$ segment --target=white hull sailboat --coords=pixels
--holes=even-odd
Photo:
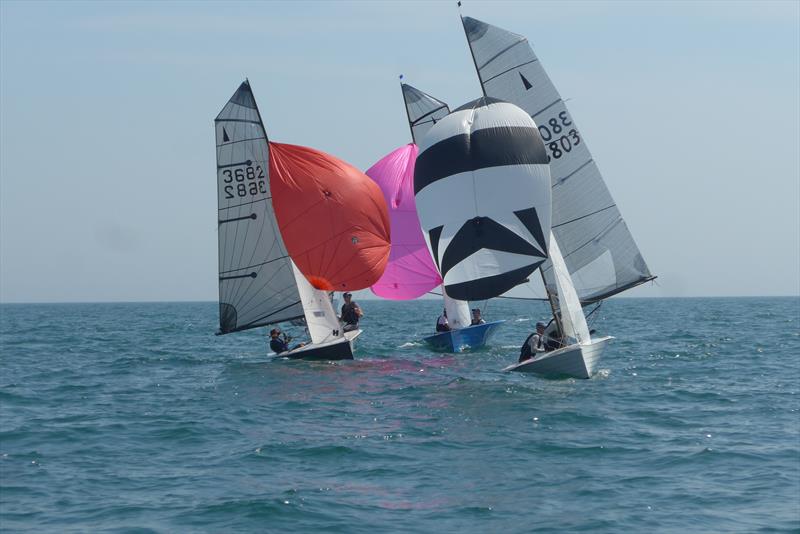
[[[551,377],[571,377],[585,379],[591,378],[594,374],[603,351],[607,343],[614,338],[610,336],[594,339],[585,344],[575,344],[563,347],[550,352],[541,353],[530,359],[506,367],[502,371],[514,371],[531,373]]]
[[[220,335],[285,322],[295,322],[303,318],[312,342],[282,353],[279,357],[325,360],[353,359],[354,341],[362,331],[344,332],[332,305],[328,290],[313,286],[302,270],[302,261],[309,263],[310,254],[298,253],[298,263],[290,256],[280,223],[280,215],[273,204],[277,187],[286,177],[271,168],[271,160],[280,154],[285,160],[278,167],[285,173],[292,173],[293,158],[315,171],[315,165],[348,172],[349,165],[328,155],[306,148],[269,142],[249,84],[245,80],[214,121],[217,145]],[[346,235],[344,239],[354,248],[372,245],[357,237]],[[351,289],[366,287],[368,282],[345,279],[335,287],[351,290],[345,283],[364,283]],[[356,261],[346,260],[361,277],[369,270]],[[330,239],[331,246],[315,248],[337,252],[346,249]],[[351,196],[366,193],[350,185],[347,192]],[[292,190],[292,200],[301,199],[302,193]],[[388,232],[373,231],[370,235],[386,234],[388,256]],[[372,218],[380,222],[387,218],[378,213]],[[348,274],[334,265],[333,269],[341,276]],[[297,232],[293,228],[294,246],[298,246]],[[333,265],[334,261],[327,257],[321,263]],[[299,183],[298,176],[291,176],[292,184]],[[339,197],[345,198],[343,188],[339,188]],[[284,212],[294,207],[283,204]],[[365,175],[362,183],[372,184]],[[380,254],[375,254],[376,261],[380,263]],[[354,225],[363,230],[367,225]],[[324,179],[332,179],[329,171]],[[342,251],[352,255],[352,249]]]
[[[559,311],[554,310],[554,322],[555,330],[560,332],[562,347],[552,351],[534,353],[532,358],[507,367],[503,371],[529,372],[545,376],[560,377],[565,376],[586,379],[590,378],[594,373],[605,346],[614,337],[608,336],[596,339],[592,339],[579,299],[555,236],[551,233],[549,252],[558,291]]]

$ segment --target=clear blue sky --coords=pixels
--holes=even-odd
[[[363,3],[23,2],[0,2],[0,295],[1,301],[217,300],[216,199],[213,118],[245,76],[250,79],[271,139],[312,146],[339,156],[364,170],[390,150],[410,141],[396,76],[456,106],[481,94],[454,1],[440,3],[390,2]],[[631,230],[659,283],[626,293],[633,296],[797,295],[800,285],[800,2],[482,2],[465,0],[463,13],[527,36],[572,111]]]

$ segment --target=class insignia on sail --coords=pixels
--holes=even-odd
[[[380,189],[368,176],[346,162],[320,151],[308,147],[270,142],[269,170],[273,203],[278,224],[289,254],[297,267],[316,289],[342,291],[349,291],[367,288],[378,281],[386,266],[390,251],[390,225],[387,207]]]
[[[446,294],[460,300],[482,300],[496,297],[521,283],[547,259],[551,212],[550,172],[547,155],[540,133],[530,116],[515,105],[496,99],[483,97],[460,107],[433,125],[421,141],[414,176],[414,187],[418,214],[426,241],[443,280]]]

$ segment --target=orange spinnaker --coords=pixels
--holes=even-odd
[[[367,176],[349,164],[330,155],[307,147],[270,142],[269,176],[273,207],[282,238],[289,254],[301,272],[319,289],[348,291],[369,288],[381,277],[387,264],[390,251],[390,226],[387,206],[380,188]]]

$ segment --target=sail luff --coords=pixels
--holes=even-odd
[[[479,79],[486,94],[518,105],[532,116],[545,142],[552,171],[553,211],[553,232],[562,247],[566,264],[582,302],[586,303],[601,300],[655,278],[650,272],[599,172],[582,136],[559,94],[524,37],[469,17],[462,17],[462,22]],[[546,275],[548,288],[554,292],[556,285],[549,260],[542,267]]]

